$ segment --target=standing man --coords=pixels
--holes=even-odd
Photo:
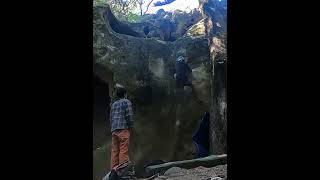
[[[133,126],[133,118],[132,103],[127,99],[127,95],[126,91],[124,87],[117,87],[116,92],[117,100],[111,105],[110,116],[110,120],[112,136],[112,140],[111,161],[111,169],[115,168],[118,165],[124,162],[129,161],[129,153],[128,149],[129,147],[130,131]]]

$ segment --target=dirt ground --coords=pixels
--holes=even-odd
[[[156,180],[226,180],[227,178],[227,165],[218,165],[220,166],[210,167],[212,168],[199,167],[191,169],[184,169],[176,167],[171,168],[164,173],[164,175],[158,176],[154,178],[151,179]],[[139,179],[142,180],[148,180],[148,178],[143,178],[145,179]]]

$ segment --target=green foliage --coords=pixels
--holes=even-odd
[[[135,11],[138,7],[138,0],[125,0],[127,1],[121,0],[94,0],[94,5],[109,5],[113,13],[119,20],[124,21],[132,22],[136,22],[138,21],[140,17],[139,15],[135,13]]]
[[[127,16],[127,21],[132,22],[139,22],[140,18],[140,15],[135,14],[130,12]]]
[[[108,0],[94,0],[93,3],[95,5],[106,5]]]

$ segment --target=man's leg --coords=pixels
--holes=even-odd
[[[119,164],[119,152],[120,150],[119,146],[120,144],[118,134],[115,132],[113,132],[112,135],[112,143],[111,158],[111,169],[112,169]]]
[[[120,148],[119,161],[120,164],[124,162],[129,161],[129,147],[130,131],[127,129],[123,130],[119,133],[120,144]]]
[[[179,88],[177,89],[182,88],[183,90],[183,80],[179,77],[177,77],[176,80],[176,88]]]

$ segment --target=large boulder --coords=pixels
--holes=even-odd
[[[109,95],[114,101],[114,85],[118,83],[126,87],[128,92],[128,98],[133,102],[135,124],[130,151],[130,156],[136,164],[138,174],[142,169],[145,161],[155,159],[162,159],[168,161],[192,158],[192,145],[191,138],[192,134],[197,127],[198,122],[205,111],[209,111],[211,105],[210,98],[210,75],[211,70],[208,41],[205,37],[183,37],[179,38],[174,42],[168,42],[150,38],[145,38],[141,32],[135,30],[125,23],[118,21],[111,12],[109,7],[105,6],[94,6],[93,11],[93,48],[94,70],[95,75],[106,82],[109,86]],[[176,91],[174,76],[175,61],[178,52],[184,52],[190,59],[190,65],[193,71],[194,96]],[[110,149],[107,148],[101,149],[93,154],[101,158],[102,152],[105,153],[103,162],[101,159],[95,162],[100,163],[100,172],[108,169]],[[202,101],[200,104],[195,98],[196,97]],[[110,134],[105,135],[111,140]],[[108,144],[111,142],[106,142],[103,144]],[[94,167],[99,167],[96,163]]]
[[[168,12],[162,11],[156,14],[147,14],[142,16],[139,23],[130,23],[128,24],[131,28],[137,32],[144,34],[149,38],[159,38],[160,40],[173,42],[183,36],[188,30],[192,26],[201,20],[202,18],[201,14],[199,10],[194,10],[190,12],[192,13],[188,13],[181,11],[177,10],[173,12]]]

